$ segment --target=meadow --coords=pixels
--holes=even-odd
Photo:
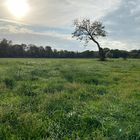
[[[0,140],[140,140],[140,60],[136,59],[130,59],[126,60],[120,59],[112,59],[106,62],[101,62],[95,59],[0,59]]]

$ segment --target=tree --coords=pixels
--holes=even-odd
[[[51,47],[50,46],[46,46],[45,48],[46,54],[47,57],[51,58],[53,56],[53,52]]]
[[[12,58],[25,58],[29,57],[34,58],[97,58],[99,57],[98,52],[99,51],[91,51],[87,50],[83,52],[78,52],[63,50],[55,50],[57,49],[51,50],[53,49],[49,46],[46,46],[45,48],[42,46],[37,46],[33,44],[28,45],[24,44],[13,44],[12,41],[9,41],[5,39],[1,40],[0,41],[0,58],[7,58],[5,57]],[[127,52],[129,51],[114,49],[116,50],[111,49],[111,50],[108,48],[104,48],[103,51],[105,53],[105,57],[114,58],[125,58],[123,59],[130,58],[140,58],[140,50],[134,50]]]
[[[29,50],[28,51],[29,57],[33,57],[38,58],[39,56],[39,49],[36,45],[32,44],[29,45]]]
[[[103,26],[101,22],[98,21],[92,22],[88,19],[83,19],[85,20],[80,21],[76,19],[74,22],[75,30],[73,34],[72,32],[73,37],[76,37],[77,39],[82,41],[83,40],[84,40],[86,45],[87,45],[89,41],[93,41],[98,46],[99,52],[99,56],[101,61],[104,61],[105,59],[105,54],[104,50],[97,41],[96,39],[98,39],[98,37],[105,37],[106,35],[106,31],[104,30],[105,26]]]

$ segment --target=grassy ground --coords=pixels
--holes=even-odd
[[[101,62],[91,59],[17,59],[0,59],[0,134],[0,140],[75,140],[140,140],[140,60],[110,60],[107,62]]]

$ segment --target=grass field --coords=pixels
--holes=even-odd
[[[106,62],[102,62],[91,59],[0,59],[0,134],[0,140],[140,140],[140,60],[121,60],[123,59],[110,60]]]

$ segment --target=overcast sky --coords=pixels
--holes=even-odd
[[[0,0],[0,10],[1,8],[0,17],[0,39],[5,38],[11,40],[15,43],[20,43],[35,44],[40,46],[42,45],[44,46],[49,45],[57,49],[64,49],[77,51],[81,51],[89,49],[92,50],[97,50],[96,44],[91,43],[86,47],[83,46],[83,44],[76,40],[71,38],[71,34],[74,30],[73,24],[73,20],[77,18],[81,19],[84,18],[89,18],[93,21],[98,20],[102,21],[106,28],[107,33],[108,31],[108,37],[99,39],[99,41],[103,47],[132,50],[133,49],[140,49],[140,0],[26,0],[28,5],[28,13],[23,17],[19,19],[11,13],[6,5],[6,0]],[[16,0],[12,0],[15,2]]]

